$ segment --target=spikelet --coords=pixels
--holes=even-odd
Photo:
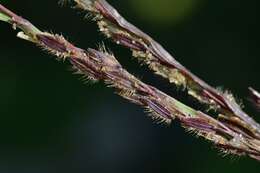
[[[53,35],[49,33],[43,33],[45,34],[41,34],[37,35],[37,38],[39,41],[38,45],[51,54],[57,57],[62,60],[64,60],[68,57],[70,57],[70,53],[72,53],[66,48],[68,47],[67,42],[62,35]]]

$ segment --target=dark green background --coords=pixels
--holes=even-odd
[[[30,43],[26,42],[15,37],[15,33],[8,24],[0,23],[0,30],[0,165],[0,173],[60,173],[67,172],[84,173],[88,172],[95,173],[137,173],[152,172],[173,173],[177,172],[192,173],[260,173],[260,163],[245,157],[228,156],[223,158],[222,154],[205,141],[186,133],[177,123],[167,126],[155,123],[143,113],[142,109],[113,94],[113,90],[105,87],[102,83],[85,85],[77,76],[71,74],[68,63],[62,64]],[[109,0],[125,17],[156,39],[181,62],[199,76],[214,86],[224,86],[230,89],[240,98],[245,98],[244,103],[248,112],[260,121],[259,113],[255,112],[247,101],[247,87],[252,86],[260,90],[259,68],[260,58],[259,43],[259,28],[260,7],[259,0],[163,0],[123,0],[119,1]],[[55,0],[40,1],[36,0],[1,0],[3,4],[28,19],[41,29],[57,33],[61,33],[72,42],[82,48],[95,47],[104,39],[98,32],[95,24],[83,19],[83,14],[68,7],[60,7]],[[129,71],[148,83],[152,84],[186,103],[201,108],[184,94],[180,94],[167,81],[155,76],[144,67],[140,67],[136,61],[132,60],[130,52],[105,40],[105,44],[114,52],[118,59]]]

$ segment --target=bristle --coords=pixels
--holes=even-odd
[[[159,124],[171,124],[171,121],[173,120],[167,119],[165,118],[160,115],[152,110],[148,107],[146,107],[145,110],[145,112],[149,118],[150,118],[155,122]]]
[[[82,81],[83,81],[84,84],[90,83],[94,83],[99,82],[97,81],[99,80],[94,77],[90,75],[92,74],[88,74],[85,72],[81,71],[78,67],[74,66],[73,65],[70,69],[71,72],[72,70],[72,73],[76,75],[80,75],[80,78],[78,78]]]
[[[72,3],[74,1],[72,0],[59,0],[58,3],[59,5],[64,6]]]
[[[38,40],[39,40],[39,44],[37,44],[43,48],[43,49],[47,51],[51,54],[52,54],[60,58],[60,59],[64,59],[68,57],[69,57],[70,52],[67,50],[67,46],[66,44],[67,42],[62,35],[54,35],[47,33],[45,34],[40,34],[36,35]]]

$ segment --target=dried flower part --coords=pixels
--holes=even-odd
[[[132,50],[134,56],[145,63],[157,74],[165,78],[168,78],[170,82],[178,86],[183,86],[188,89],[188,93],[199,101],[220,112],[225,119],[231,121],[235,118],[240,119],[236,123],[253,133],[260,138],[260,125],[243,111],[231,93],[219,91],[212,87],[196,76],[177,61],[158,43],[149,36],[127,21],[105,0],[74,0],[78,8],[89,11],[94,16],[94,20],[97,21],[100,31],[115,42]]]
[[[233,119],[232,124],[230,120],[227,116],[223,116],[222,120],[227,120],[222,122],[208,115],[187,106],[157,89],[144,83],[126,71],[120,64],[113,55],[108,53],[103,47],[101,50],[89,49],[85,50],[76,47],[70,43],[63,37],[58,35],[54,35],[46,32],[42,32],[26,20],[11,12],[0,4],[0,15],[6,17],[2,20],[16,26],[22,30],[22,34],[18,34],[19,37],[33,42],[57,57],[62,60],[68,60],[72,65],[75,72],[95,81],[102,80],[109,86],[114,88],[119,95],[136,104],[143,106],[150,112],[153,119],[169,123],[175,118],[187,129],[204,138],[212,142],[224,152],[239,155],[247,155],[252,158],[260,160],[260,141],[258,137],[246,128],[247,126],[246,121],[244,126],[240,126],[240,119]]]

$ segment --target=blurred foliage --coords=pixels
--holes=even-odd
[[[128,2],[130,2],[133,10],[137,13],[138,16],[144,20],[148,20],[150,23],[163,24],[172,24],[180,22],[186,18],[187,17],[191,16],[195,10],[199,10],[200,7],[201,9],[202,2],[203,0],[132,0]]]

